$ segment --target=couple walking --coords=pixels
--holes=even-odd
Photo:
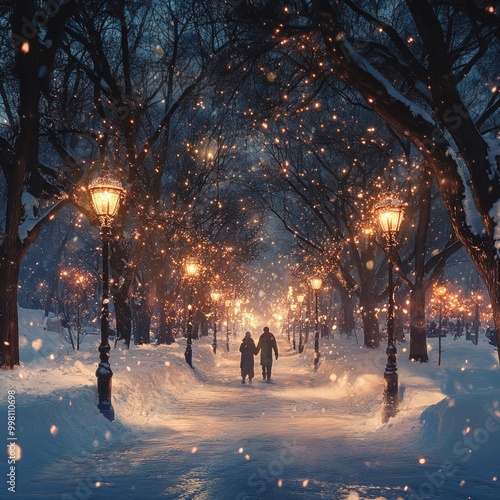
[[[242,383],[245,384],[245,380],[248,375],[249,383],[251,383],[254,376],[254,355],[261,354],[260,362],[262,367],[262,373],[264,381],[270,382],[273,359],[273,350],[276,361],[278,358],[278,352],[277,343],[275,337],[266,325],[263,330],[263,333],[260,337],[256,347],[250,332],[247,331],[240,347],[241,357],[240,369],[241,368]]]

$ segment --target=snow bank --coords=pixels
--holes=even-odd
[[[65,457],[71,457],[104,448],[110,444],[126,438],[136,426],[160,425],[168,417],[169,407],[176,401],[176,397],[203,384],[204,378],[216,369],[212,352],[208,342],[198,341],[193,359],[195,370],[188,367],[184,359],[184,348],[178,344],[170,346],[133,346],[129,351],[123,347],[112,348],[110,360],[114,375],[113,380],[112,399],[116,417],[115,422],[110,422],[103,417],[97,408],[97,384],[95,374],[99,359],[98,352],[99,338],[94,335],[87,335],[82,342],[80,351],[74,351],[61,334],[43,330],[43,311],[19,309],[21,367],[3,373],[0,420],[7,422],[7,391],[16,391],[16,417],[17,455],[19,467],[26,471]]]

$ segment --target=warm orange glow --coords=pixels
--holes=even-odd
[[[311,288],[316,291],[320,290],[322,286],[322,279],[320,278],[311,278],[310,281]]]
[[[186,272],[187,276],[192,277],[197,276],[199,272],[199,267],[200,267],[198,259],[195,258],[191,258],[186,261],[185,269],[186,267]]]
[[[394,198],[388,198],[383,200],[376,205],[376,209],[382,231],[385,233],[398,233],[403,217],[403,206],[401,202]]]
[[[124,192],[122,184],[117,180],[107,175],[96,178],[90,183],[88,187],[94,209],[98,217],[112,218],[117,214],[121,197]]]

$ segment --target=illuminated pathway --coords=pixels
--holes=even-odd
[[[381,427],[378,414],[381,400],[380,391],[337,391],[329,378],[313,371],[304,356],[311,356],[308,350],[300,357],[290,351],[284,341],[280,342],[280,357],[273,369],[274,383],[268,384],[261,381],[260,368],[256,357],[256,375],[253,385],[242,385],[239,376],[239,354],[235,344],[231,353],[217,354],[218,365],[214,375],[196,388],[180,396],[175,404],[158,410],[164,417],[160,425],[136,428],[127,440],[110,445],[108,453],[83,456],[53,467],[38,483],[39,496],[30,497],[68,500],[101,498],[130,500],[177,499],[213,500],[276,499],[324,499],[343,500],[412,498],[404,490],[410,475],[414,481],[424,481],[423,472],[415,471],[417,458],[411,439],[401,442],[401,437],[391,433],[391,425]],[[431,498],[451,498],[444,488]],[[94,484],[99,479],[98,487],[87,488],[84,484]]]

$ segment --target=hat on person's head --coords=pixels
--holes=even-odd
[[[269,332],[269,326],[268,328],[267,326],[263,328],[263,330],[265,333]]]

